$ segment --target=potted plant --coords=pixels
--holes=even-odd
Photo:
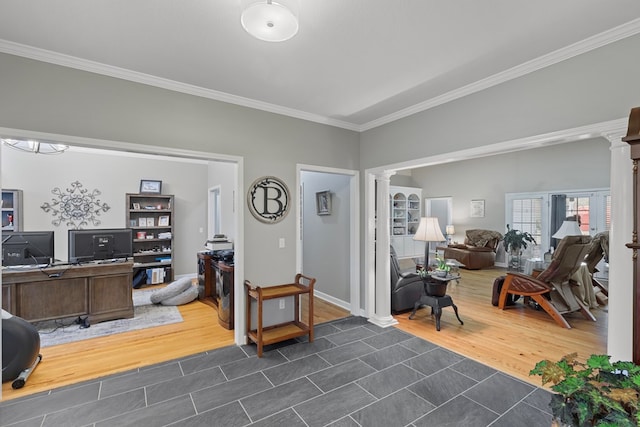
[[[632,362],[617,361],[611,364],[609,355],[592,355],[583,363],[577,360],[577,353],[564,356],[558,363],[545,360],[538,362],[529,375],[541,375],[543,384],[552,383],[551,389],[555,392],[550,403],[555,422],[568,426],[605,426],[616,427],[640,425],[640,367]]]
[[[519,230],[513,229],[507,224],[507,231],[503,237],[503,244],[506,252],[511,255],[509,261],[509,267],[512,269],[519,270],[520,266],[520,257],[522,253],[522,250],[527,248],[527,243],[531,243],[536,244],[536,242],[532,235],[528,232],[523,232]]]
[[[444,278],[449,272],[451,268],[442,257],[436,256],[435,269],[430,271],[423,268],[418,272],[420,276],[425,284],[425,289],[428,295],[435,296],[443,296],[446,294],[447,282],[438,281],[433,279],[429,280],[432,275]]]

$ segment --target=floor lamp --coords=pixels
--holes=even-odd
[[[424,269],[428,271],[429,265],[429,242],[441,242],[446,240],[441,230],[437,217],[422,217],[417,230],[413,237],[413,240],[425,242],[425,260]]]

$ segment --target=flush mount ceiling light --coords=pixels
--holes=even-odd
[[[10,147],[21,151],[39,154],[61,154],[70,147],[66,145],[49,142],[43,142],[35,140],[9,139],[2,139],[2,143]]]
[[[246,7],[241,16],[241,24],[246,31],[253,36],[261,40],[272,42],[279,42],[287,40],[294,36],[298,31],[298,20],[292,11],[284,5],[270,0],[262,2],[253,3]]]

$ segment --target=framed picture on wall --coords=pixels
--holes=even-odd
[[[329,190],[318,192],[316,194],[316,205],[317,215],[331,215],[331,194]]]
[[[147,194],[161,194],[162,181],[158,180],[140,180],[140,188],[139,192]]]
[[[485,201],[483,200],[471,200],[470,211],[470,217],[474,218],[481,218],[485,217]]]

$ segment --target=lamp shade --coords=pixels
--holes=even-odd
[[[446,225],[446,226],[445,230],[447,235],[451,235],[455,234],[455,229],[453,225]]]
[[[241,16],[241,24],[246,31],[253,36],[261,40],[272,42],[279,42],[287,40],[294,36],[298,31],[298,21],[296,17],[289,8],[279,3],[267,0],[250,4],[243,12]]]
[[[555,234],[550,237],[557,239],[561,239],[567,236],[582,235],[582,232],[579,227],[577,221],[569,221],[565,220]]]
[[[422,217],[417,230],[413,237],[413,240],[429,242],[432,241],[437,242],[446,240],[441,230],[437,217]]]

